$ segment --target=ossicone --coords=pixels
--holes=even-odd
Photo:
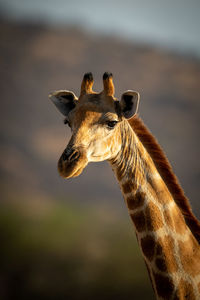
[[[113,77],[112,73],[108,72],[105,72],[103,75],[103,81],[104,89],[103,91],[105,95],[110,96],[114,96],[115,89],[114,86],[113,81]]]
[[[93,76],[91,72],[88,72],[87,74],[86,72],[83,78],[81,86],[81,90],[80,95],[88,94],[93,93],[93,90],[92,89],[94,81]]]

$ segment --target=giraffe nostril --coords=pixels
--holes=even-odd
[[[74,150],[70,156],[69,155],[68,160],[72,161],[78,158],[80,155],[78,150]]]
[[[65,161],[67,160],[71,162],[78,158],[80,155],[78,150],[70,149],[65,149],[65,150],[62,155],[62,160]]]

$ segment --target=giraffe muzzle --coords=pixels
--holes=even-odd
[[[69,147],[67,147],[62,154],[58,162],[58,171],[61,176],[65,178],[75,177],[81,174],[83,170],[86,166],[88,163],[87,157],[85,152],[80,149],[76,149]]]

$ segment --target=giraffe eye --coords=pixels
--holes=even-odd
[[[113,129],[115,127],[118,122],[116,121],[107,121],[107,125],[109,129]]]

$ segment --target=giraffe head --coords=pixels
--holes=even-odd
[[[94,162],[112,159],[116,156],[120,149],[121,143],[120,124],[126,119],[130,119],[136,114],[139,101],[139,95],[136,91],[129,90],[122,94],[121,100],[119,102],[114,96],[114,87],[112,79],[112,74],[106,72],[103,76],[103,80],[104,88],[102,92],[97,93],[92,90],[93,82],[93,77],[91,73],[85,73],[81,86],[81,92],[78,99],[73,92],[65,90],[61,90],[53,92],[49,96],[58,109],[65,117],[65,123],[70,126],[72,133],[71,139],[62,154],[58,162],[58,170],[61,176],[65,178],[75,177],[81,174],[83,170],[89,162]]]

